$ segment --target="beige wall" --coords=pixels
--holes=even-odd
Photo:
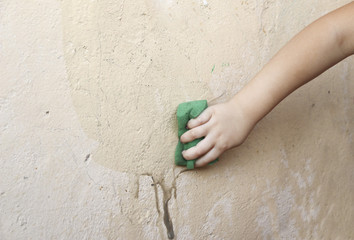
[[[262,121],[257,126],[243,145],[224,154],[219,162],[209,168],[183,172],[183,168],[173,166],[173,160],[177,137],[176,107],[181,102],[200,99],[223,101],[239,91],[279,48],[303,27],[324,14],[348,2],[347,0],[302,1],[258,0],[233,1],[199,0],[184,1],[170,0],[144,0],[128,1],[92,0],[32,1],[6,0],[0,3],[0,239],[166,239],[173,234],[175,239],[347,239],[354,238],[354,155],[353,136],[354,114],[354,57],[348,58],[290,96]]]

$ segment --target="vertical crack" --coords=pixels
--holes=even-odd
[[[184,172],[189,171],[188,169],[183,169],[183,170],[179,172],[176,176],[174,176],[171,187],[167,189],[164,184],[164,178],[160,181],[155,181],[154,177],[150,174],[146,173],[141,175],[143,175],[151,177],[153,183],[150,185],[154,187],[155,199],[156,209],[158,213],[160,220],[161,218],[160,203],[158,187],[156,186],[160,186],[163,194],[162,205],[163,214],[162,219],[166,229],[168,239],[174,239],[175,235],[172,220],[170,216],[169,208],[168,204],[172,196],[172,192],[174,189],[173,195],[175,199],[177,198],[176,183],[177,178]]]
[[[172,188],[167,191],[164,186],[161,182],[155,182],[155,181],[152,175],[150,175],[153,181],[153,185],[155,193],[155,198],[156,208],[159,215],[160,217],[161,215],[159,201],[157,185],[159,185],[161,187],[163,195],[163,222],[166,228],[167,232],[168,239],[174,239],[174,233],[172,220],[171,220],[168,207],[168,203],[171,198],[171,194]]]
[[[171,195],[164,203],[164,208],[163,206],[164,212],[164,218],[163,218],[165,226],[166,226],[168,238],[170,239],[174,239],[174,235],[173,224],[172,222],[169,214],[168,203],[171,197]],[[165,194],[164,192],[164,196],[165,198]]]

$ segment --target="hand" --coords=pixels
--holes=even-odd
[[[255,124],[250,118],[248,118],[235,98],[227,102],[209,107],[196,118],[189,121],[187,126],[190,130],[183,134],[180,139],[182,143],[190,142],[197,138],[206,137],[195,146],[187,150],[182,152],[183,156],[186,160],[198,159],[195,166],[200,167],[204,166],[219,157],[222,153],[231,148],[238,146],[243,143]]]

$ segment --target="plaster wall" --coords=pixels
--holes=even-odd
[[[256,0],[234,1],[195,0],[191,1],[161,0],[112,1],[62,0],[33,0],[29,1],[5,0],[0,3],[0,239],[290,239],[354,239],[354,149],[353,142],[354,108],[354,57],[348,58],[291,95],[259,123],[243,145],[224,154],[218,163],[208,168],[189,171],[174,166],[173,161],[177,137],[176,107],[181,102],[206,98],[211,104],[224,101],[239,91],[292,36],[312,21],[349,1],[341,0],[305,1]]]

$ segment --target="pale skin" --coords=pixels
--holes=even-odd
[[[189,130],[179,138],[183,144],[202,137],[206,137],[195,146],[183,152],[183,157],[187,160],[197,159],[195,166],[200,167],[204,166],[218,157],[227,150],[242,144],[256,124],[275,107],[278,103],[295,90],[316,77],[326,70],[354,53],[354,1],[320,18],[308,26],[288,42],[240,92],[227,102],[209,107],[198,117],[189,121],[187,125]]]

